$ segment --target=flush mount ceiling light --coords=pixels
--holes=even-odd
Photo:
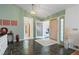
[[[32,9],[30,13],[33,15],[37,14],[36,13],[35,8],[35,4],[32,4]]]

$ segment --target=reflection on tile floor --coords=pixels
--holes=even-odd
[[[7,49],[4,54],[5,55],[69,55],[75,51],[71,49],[66,49],[60,45],[57,44],[49,46],[46,47],[42,46],[33,40],[25,40],[27,41],[22,41],[18,43],[14,43],[13,45],[13,43],[9,43],[9,45]]]

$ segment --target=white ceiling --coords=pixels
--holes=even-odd
[[[51,15],[57,12],[69,7],[74,6],[73,4],[35,4],[36,8],[35,9],[37,13],[36,15],[40,17],[46,17]],[[17,5],[24,9],[30,13],[30,12],[32,9],[32,4],[19,4]]]

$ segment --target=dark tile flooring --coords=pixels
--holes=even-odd
[[[60,45],[57,44],[46,47],[42,46],[33,40],[25,40],[27,41],[22,41],[18,43],[14,43],[13,45],[13,43],[9,43],[9,45],[7,49],[4,54],[5,55],[69,55],[75,51],[71,49],[66,49]]]

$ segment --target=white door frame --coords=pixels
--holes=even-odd
[[[33,39],[33,18],[29,17],[24,17],[24,39]],[[30,37],[26,37],[25,34],[26,36],[25,31],[25,23],[26,23],[29,22],[30,24]]]
[[[62,15],[58,17],[58,42],[59,44],[62,44],[62,42],[64,43],[64,25],[66,25],[64,24],[65,21],[64,19],[62,20],[59,18],[64,17],[64,15]],[[61,22],[63,22],[62,24]],[[61,32],[59,33],[59,32]],[[61,42],[61,41],[63,41]]]

